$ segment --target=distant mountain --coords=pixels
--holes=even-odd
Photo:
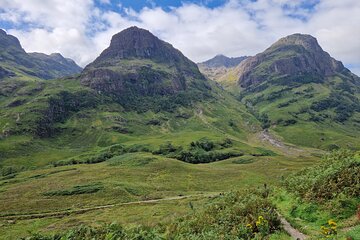
[[[38,60],[41,61],[43,66],[58,72],[60,77],[65,76],[69,76],[78,73],[82,72],[82,68],[76,64],[73,60],[69,58],[65,58],[59,53],[53,53],[49,55],[43,54],[45,53],[39,53],[35,52],[33,53],[29,53],[29,55]]]
[[[247,58],[247,56],[237,57],[229,57],[219,54],[221,55],[217,55],[211,59],[208,60],[200,63],[198,65],[210,68],[223,67],[229,68],[237,66],[241,62]]]
[[[81,83],[105,94],[110,95],[125,107],[130,108],[135,108],[154,107],[159,105],[163,101],[172,102],[190,102],[197,99],[202,98],[209,93],[210,87],[204,76],[200,72],[196,64],[191,61],[171,45],[159,39],[151,33],[149,31],[135,27],[131,27],[113,36],[109,47],[103,51],[97,59],[92,63],[86,66],[80,77]]]
[[[240,64],[240,62],[241,62],[247,58],[247,56],[237,57],[230,57],[232,58],[222,55],[218,55],[213,58],[204,62],[198,63],[198,66],[201,72],[210,79],[221,82],[221,80],[222,76],[226,74],[233,68]]]
[[[6,78],[29,79],[52,79],[72,75],[81,72],[82,68],[77,65],[73,60],[64,58],[58,53],[49,55],[38,53],[26,53],[17,38],[0,29],[0,79]]]
[[[259,114],[259,119],[263,121],[264,126],[272,128],[289,141],[298,144],[318,147],[322,146],[335,147],[328,143],[336,139],[337,144],[351,147],[355,136],[360,133],[360,78],[353,74],[338,61],[331,57],[327,52],[323,51],[315,38],[309,35],[299,34],[294,34],[289,36],[282,38],[263,52],[258,54],[243,61],[225,77],[228,89],[239,94],[241,99],[251,109]]]

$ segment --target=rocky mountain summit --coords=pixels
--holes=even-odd
[[[239,78],[238,80],[241,87],[245,88],[254,85],[258,84],[270,79],[283,79],[291,77],[293,79],[304,78],[322,79],[340,73],[349,75],[350,73],[343,65],[340,61],[333,59],[327,52],[323,51],[315,38],[309,35],[301,34],[294,34],[280,39],[263,52],[258,54],[254,57],[250,57],[244,61],[237,67],[236,71]]]
[[[50,79],[72,75],[81,72],[82,68],[77,65],[73,60],[65,58],[58,53],[48,55],[41,53],[26,53],[17,38],[0,29],[0,79],[11,77],[11,78],[28,79]]]
[[[113,96],[121,103],[125,105],[138,100],[139,97],[162,96],[172,96],[182,92],[187,92],[197,90],[201,96],[208,87],[206,80],[197,67],[197,65],[184,56],[181,52],[168,43],[161,40],[148,31],[135,27],[131,27],[113,36],[109,47],[103,51],[95,61],[87,66],[85,68],[81,75],[80,80],[83,85],[88,86],[100,92]]]

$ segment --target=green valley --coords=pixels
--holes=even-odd
[[[48,76],[32,74],[11,60],[12,67],[0,65],[0,239],[239,239],[293,239],[284,228],[284,221],[289,221],[292,227],[315,239],[327,234],[334,239],[355,239],[359,232],[359,152],[360,80],[339,62],[333,59],[318,46],[315,38],[305,35],[294,35],[284,38],[262,53],[252,57],[221,59],[208,67],[222,68],[222,64],[227,64],[225,74],[212,74],[212,80],[202,74],[197,65],[172,46],[146,30],[136,27],[131,27],[114,35],[108,48],[103,51],[97,59],[82,70],[66,65],[61,73],[54,71]],[[48,63],[56,55],[26,54],[15,37],[1,33],[5,40],[13,43],[23,58],[36,57]],[[334,234],[333,221],[340,225]]]

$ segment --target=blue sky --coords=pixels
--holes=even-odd
[[[295,33],[304,33],[313,35],[317,38],[321,46],[335,58],[341,61],[354,72],[360,75],[360,1],[356,0],[204,0],[197,1],[183,0],[48,0],[0,0],[0,27],[18,38],[26,51],[30,52],[34,51],[47,53],[58,52],[73,59],[83,66],[95,59],[109,43],[112,35],[128,27],[135,25],[149,30],[162,39],[170,43],[195,62],[203,61],[219,54],[224,54],[230,56],[254,55],[262,51],[278,39],[287,35]]]

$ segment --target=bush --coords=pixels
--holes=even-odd
[[[338,150],[327,156],[319,166],[307,168],[297,173],[292,175],[285,180],[284,184],[288,191],[293,192],[305,199],[318,201],[334,199],[335,198],[342,194],[349,197],[360,197],[360,158],[359,153],[348,151],[350,150]]]
[[[210,151],[214,149],[215,147],[215,143],[212,141],[206,138],[203,138],[197,141],[193,142],[190,143],[191,150],[192,149],[202,149],[206,151]]]
[[[252,239],[256,237],[263,238],[273,232],[280,228],[280,223],[274,206],[267,198],[267,194],[263,193],[268,189],[251,190],[240,192],[232,192],[219,197],[205,208],[204,210],[188,216],[181,218],[177,221],[168,227],[167,239],[207,239],[201,236],[212,236],[208,239]]]

